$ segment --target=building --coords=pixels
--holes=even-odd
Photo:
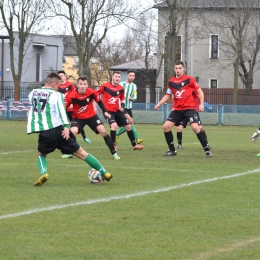
[[[231,28],[226,28],[212,24],[206,21],[219,21],[227,19],[224,15],[224,2],[229,3],[229,11],[234,13],[238,12],[237,3],[246,5],[251,1],[237,1],[233,0],[227,1],[215,0],[217,1],[207,0],[198,0],[196,1],[190,1],[191,5],[189,6],[187,19],[182,19],[176,43],[178,45],[179,57],[186,65],[186,73],[196,78],[202,88],[208,89],[215,88],[234,88],[234,56],[228,48],[224,49],[223,42],[227,42],[228,34],[232,38],[229,32]],[[158,59],[165,53],[165,37],[169,29],[168,21],[169,17],[169,8],[165,1],[154,6],[158,11],[158,46],[163,46],[157,50]],[[163,66],[157,81],[157,86],[164,88],[166,87],[165,74],[166,68]],[[260,70],[254,72],[254,78],[253,89],[260,89]],[[258,0],[252,5],[250,19],[259,14],[260,7]],[[246,87],[239,77],[238,80],[238,89],[243,89]],[[247,32],[252,31],[250,36],[253,40],[255,31],[251,30],[250,25]],[[178,1],[179,5],[187,3],[185,1]],[[178,11],[184,11],[184,7]],[[245,47],[245,51],[251,46]],[[256,16],[254,21],[257,21]],[[259,54],[257,60],[259,60]]]
[[[150,102],[149,98],[150,96],[149,81],[147,74],[147,70],[151,72],[156,78],[157,64],[157,57],[156,55],[152,55],[148,57],[148,60],[149,68],[146,68],[144,59],[140,59],[133,61],[128,62],[110,67],[110,70],[115,71],[121,71],[121,81],[126,81],[127,77],[127,71],[129,70],[133,70],[136,72],[135,83],[137,85],[138,97],[137,103],[148,103]]]
[[[26,86],[30,83],[35,82],[42,82],[50,71],[56,71],[62,67],[63,45],[63,41],[62,37],[56,36],[39,35],[35,34],[30,34],[27,39],[26,46],[26,50],[24,54],[23,70],[21,78],[21,86]],[[1,79],[4,86],[13,86],[14,84],[13,76],[12,76],[10,64],[10,53],[9,40],[5,39],[0,42],[0,48],[2,51],[0,56],[1,58]],[[18,59],[18,52],[19,44],[15,44],[14,51],[14,60]],[[15,32],[14,35],[17,42],[18,42],[18,33]]]
[[[78,74],[79,67],[78,62],[78,57],[76,49],[76,40],[74,36],[70,36],[66,35],[64,36],[63,37],[64,48],[63,59],[62,68],[66,73],[68,78],[71,82],[76,83],[76,81],[79,75]],[[93,86],[98,86],[104,82],[109,78],[108,72],[106,72],[103,68],[103,66],[100,61],[100,54],[96,50],[94,54],[90,61],[91,78],[92,82],[88,82]]]

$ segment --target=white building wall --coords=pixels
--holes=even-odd
[[[189,16],[194,18],[188,20],[188,30],[185,35],[185,22],[182,23],[180,32],[177,34],[182,36],[182,60],[187,59],[186,73],[194,77],[199,77],[199,85],[203,88],[210,88],[210,79],[217,79],[218,83],[218,88],[233,88],[234,76],[234,67],[231,59],[227,59],[226,53],[219,49],[219,59],[213,59],[209,58],[210,40],[210,34],[218,34],[220,39],[224,32],[218,29],[210,31],[203,27],[199,19],[198,19],[196,11],[192,11]],[[164,51],[164,40],[167,30],[167,20],[169,15],[167,10],[159,10],[158,37],[158,60]],[[254,80],[253,89],[260,88],[260,70],[258,69],[254,74]],[[164,67],[162,66],[157,82],[157,87],[163,87],[164,77]],[[204,10],[203,14],[209,17],[216,15],[220,15],[212,11],[208,11]],[[188,36],[187,40],[188,42],[187,54],[185,57],[185,36]],[[239,87],[240,89],[244,88],[243,84],[239,78]],[[260,61],[260,54],[258,59]]]

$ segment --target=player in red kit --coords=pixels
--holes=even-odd
[[[73,84],[69,81],[67,80],[66,73],[62,70],[60,71],[58,71],[58,73],[61,78],[61,82],[59,86],[58,91],[63,94],[65,103],[66,105],[66,98],[68,94],[75,90],[75,88]],[[71,121],[72,118],[73,106],[72,104],[71,106],[67,108],[67,115],[70,121]],[[81,130],[81,134],[82,136],[84,141],[88,143],[92,143],[91,142],[86,136],[84,129]],[[62,158],[67,159],[67,158],[71,158],[74,156],[72,155],[62,155]]]
[[[111,117],[107,112],[99,96],[95,90],[88,87],[88,81],[87,76],[80,76],[77,81],[77,89],[73,91],[67,95],[67,99],[66,108],[73,104],[73,111],[71,123],[71,132],[76,136],[83,129],[85,125],[88,125],[96,134],[100,134],[103,138],[111,153],[114,159],[118,160],[121,158],[117,154],[115,149],[114,144],[111,138],[107,133],[103,124],[99,117],[96,114],[95,109],[93,105],[93,101],[97,103],[100,107],[104,113],[105,117],[109,118]]]
[[[172,132],[171,130],[174,125],[178,125],[184,120],[188,119],[192,128],[201,144],[205,152],[206,157],[210,158],[212,155],[205,136],[200,129],[198,122],[197,108],[198,106],[196,99],[193,92],[197,92],[198,97],[200,102],[199,107],[199,111],[204,111],[204,95],[202,90],[193,77],[184,74],[184,65],[182,61],[177,61],[174,66],[175,76],[170,79],[168,83],[167,93],[155,106],[156,111],[163,104],[167,102],[173,94],[173,109],[167,119],[163,126],[164,135],[169,149],[163,156],[173,156],[177,155],[174,145]]]
[[[121,79],[121,71],[113,71],[112,78],[111,82],[108,82],[101,85],[98,91],[97,91],[99,95],[103,95],[102,99],[107,112],[111,115],[111,118],[107,119],[107,121],[110,126],[110,134],[115,146],[116,144],[115,140],[116,138],[116,134],[117,126],[124,126],[127,132],[129,139],[134,150],[140,150],[144,148],[144,146],[137,144],[135,138],[134,134],[132,130],[131,125],[123,113],[124,109],[125,100],[124,93],[124,89],[119,83]]]
[[[181,122],[180,123],[177,127],[177,138],[178,144],[177,148],[179,149],[183,149],[182,142],[182,131],[184,127],[185,129],[189,121],[187,117],[186,119]],[[198,117],[198,125],[201,131],[204,136],[204,137],[207,141],[207,136],[202,124],[202,122],[199,115],[199,108],[200,102],[199,97],[197,92],[195,91],[193,94],[197,103],[197,109],[196,109]],[[208,144],[208,146],[211,150],[212,149],[210,145]],[[206,142],[208,143],[208,141]]]

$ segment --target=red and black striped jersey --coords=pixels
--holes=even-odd
[[[68,94],[75,90],[75,87],[71,82],[67,81],[63,84],[60,84],[58,88],[58,91],[63,94],[64,99],[65,103],[66,106],[66,98]],[[68,112],[73,111],[73,107],[72,105],[67,108],[67,110]]]
[[[173,95],[173,109],[176,110],[198,109],[198,104],[194,94],[200,87],[192,76],[184,75],[179,78],[173,77],[169,80],[168,85],[167,94],[169,95]]]
[[[66,107],[72,104],[73,104],[73,113],[72,118],[83,119],[87,119],[93,117],[96,113],[94,109],[93,103],[93,99],[97,104],[100,100],[100,98],[98,94],[94,89],[88,88],[87,88],[85,93],[84,94],[80,94],[77,89],[67,95],[67,102]]]
[[[103,95],[102,101],[107,111],[115,112],[118,111],[122,100],[123,102],[124,100],[124,88],[119,84],[116,86],[112,85],[111,81],[106,83],[102,84],[97,92],[98,92],[99,95]]]

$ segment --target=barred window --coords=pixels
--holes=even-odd
[[[218,80],[216,79],[210,79],[210,88],[218,88]]]
[[[213,59],[218,59],[219,57],[219,35],[211,35],[210,40],[210,58]]]

